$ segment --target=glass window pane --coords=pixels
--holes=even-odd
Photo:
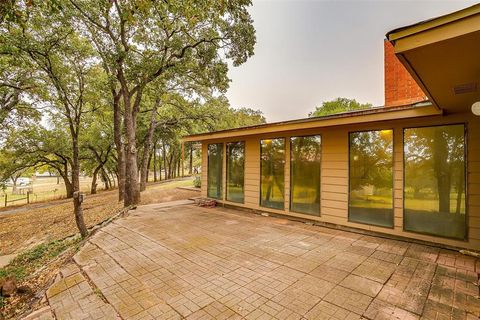
[[[223,148],[223,144],[219,143],[220,144],[208,144],[208,166],[207,175],[208,173],[207,182],[207,196],[212,198],[221,199],[222,197],[222,184]]]
[[[393,227],[393,130],[380,130],[378,131],[356,132],[350,134],[349,189],[349,220],[362,223],[387,227]]]
[[[442,126],[404,129],[404,164],[405,168],[404,203],[404,226],[405,230],[442,236],[453,238],[464,239],[466,234],[465,185],[465,134],[464,125],[450,125]]]
[[[297,212],[315,215],[319,215],[320,211],[320,175],[321,153],[321,138],[318,134],[317,136],[291,137],[291,188],[290,192],[291,198],[291,210]]]
[[[261,195],[260,206],[278,209],[284,209],[284,197],[285,151],[285,139],[281,138],[269,139],[261,140]]]
[[[232,143],[227,143],[227,191],[226,195],[228,201],[239,202],[243,203],[244,199],[244,174],[245,152],[245,147],[244,142],[236,142]]]

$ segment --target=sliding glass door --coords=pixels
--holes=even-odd
[[[227,172],[226,195],[226,199],[229,201],[243,203],[244,201],[244,185],[245,163],[245,146],[244,142],[234,142],[230,143],[227,143]]]
[[[460,239],[464,239],[466,235],[466,187],[465,170],[466,166],[465,153],[465,128],[463,124],[416,128],[409,128],[404,130],[404,164],[405,170],[404,193],[404,230]]]
[[[211,198],[222,199],[222,182],[223,160],[223,143],[219,143],[215,144],[208,144],[208,158],[207,181],[207,196]]]
[[[260,205],[264,207],[284,210],[285,178],[285,138],[277,138],[275,139],[265,139],[260,141],[261,153],[261,184],[260,191],[261,195],[260,200]]]

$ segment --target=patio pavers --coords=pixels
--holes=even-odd
[[[49,303],[58,319],[76,318],[93,319],[77,299],[70,299],[84,290],[93,308],[100,308],[113,317],[118,316],[124,319],[477,319],[480,315],[478,276],[480,265],[476,259],[451,251],[428,246],[314,226],[279,218],[265,217],[230,209],[218,208],[210,209],[187,205],[169,207],[149,205],[140,207],[129,216],[118,220],[99,230],[75,256],[75,262],[81,272],[72,272],[76,279],[65,278],[62,290],[50,288]],[[68,289],[69,285],[82,286],[77,291]],[[100,291],[102,299],[91,293]]]
[[[62,271],[57,280],[48,290],[46,294],[49,302],[50,307],[57,319],[119,319],[118,315],[111,305],[102,300],[101,296],[93,290],[80,270],[75,264],[68,264]],[[47,319],[49,313],[41,315]]]

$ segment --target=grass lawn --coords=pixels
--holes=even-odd
[[[62,265],[72,257],[79,248],[81,244],[80,236],[69,240],[54,241],[38,245],[24,252],[16,257],[10,264],[3,268],[0,268],[0,279],[5,278],[15,278],[17,283],[17,288],[21,289],[21,292],[16,292],[10,297],[0,297],[0,318],[18,318],[21,313],[27,311],[32,303],[36,301],[36,295],[39,291],[46,290]]]
[[[30,186],[33,190],[33,194],[30,195],[30,203],[47,201],[65,198],[66,194],[65,186],[62,179],[58,180],[57,184],[57,177],[37,177]],[[10,206],[27,204],[26,194],[26,190],[23,190],[24,194],[12,194],[12,187],[8,187],[4,192],[0,193],[0,207],[5,207],[5,194],[8,201],[7,206]],[[91,185],[91,177],[80,177],[80,188],[82,192],[89,192]],[[103,184],[99,183],[98,190],[102,190]],[[25,188],[25,186],[19,186],[16,188]]]

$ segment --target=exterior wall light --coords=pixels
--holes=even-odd
[[[473,114],[477,116],[480,116],[480,101],[473,103],[472,107],[471,108]]]

